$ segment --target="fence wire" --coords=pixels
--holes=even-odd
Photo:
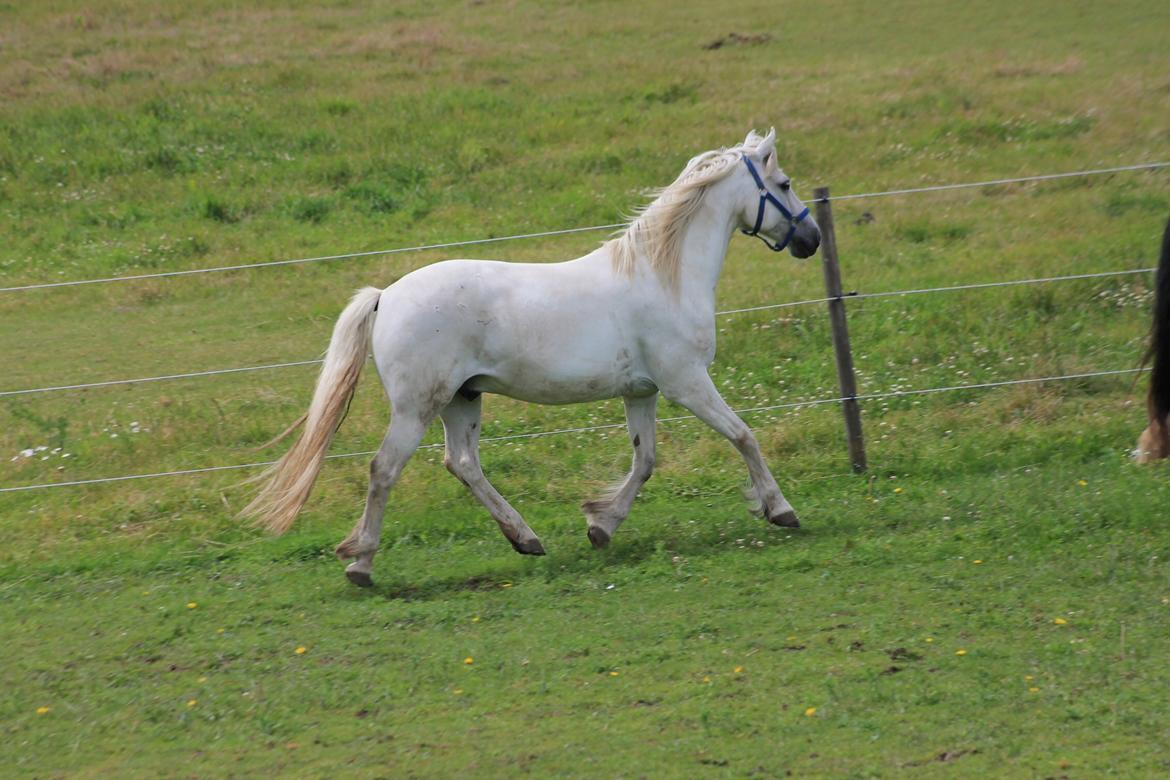
[[[1147,367],[1100,371],[1053,376],[988,382],[911,390],[890,391],[857,395],[854,400],[871,400],[948,392],[1082,379],[1096,377],[1125,375],[1150,371]],[[81,486],[166,477],[191,475],[269,467],[277,461],[264,461],[158,472],[6,487],[0,488],[0,493],[11,493],[54,488]],[[483,438],[480,443],[496,443],[625,428],[625,423],[606,424],[521,433]],[[851,399],[844,397],[830,397],[733,410],[737,414],[743,415],[788,409],[808,408],[831,403],[838,403]],[[327,455],[326,460],[373,456],[377,450]],[[696,416],[690,414],[656,419],[657,424],[696,420]],[[438,449],[445,445],[436,443],[419,446],[420,450]]]
[[[614,224],[562,229],[496,237],[349,253],[292,259],[154,273],[46,283],[38,283],[0,288],[0,293],[100,284],[195,275],[281,266],[295,265],[334,260],[388,255],[454,248],[526,239],[548,237],[627,227],[627,222]]]
[[[853,293],[846,297],[854,299],[879,298],[941,292],[947,292],[965,290],[1036,284],[1060,281],[1077,280],[1149,273],[1156,271],[1155,267],[1137,269],[1068,275],[1009,281],[990,282],[897,291],[890,291],[867,293]]]
[[[0,293],[16,292],[175,277],[312,263],[326,261],[455,248],[520,240],[617,229],[628,227],[628,222],[534,232],[495,237],[311,257],[240,264],[234,265],[68,281],[34,283],[0,288]],[[824,199],[813,199],[808,202],[840,201],[1025,183],[1135,171],[1160,169],[1170,167],[1170,161],[1135,164],[1052,174],[1046,174],[962,183],[938,185],[832,196]]]
[[[322,359],[313,359],[252,366],[217,369],[117,380],[109,380],[14,390],[0,391],[0,398],[25,395],[164,381],[271,370],[320,364]],[[978,283],[952,286],[866,293],[849,293],[845,297],[852,299],[878,298],[1032,284],[1139,274],[1154,272],[1156,268],[1135,269],[994,282]],[[830,302],[834,298],[818,298],[717,311],[716,316],[725,316]]]
[[[921,187],[834,196],[823,200],[840,201],[932,192],[936,192],[1022,183],[1038,182],[1139,170],[1149,170],[1170,167],[1170,162],[1156,162],[1052,174],[1034,175],[964,183],[925,186]]]

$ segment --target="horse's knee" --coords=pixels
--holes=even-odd
[[[755,436],[748,426],[744,425],[732,437],[733,444],[741,451],[746,451],[758,446]]]

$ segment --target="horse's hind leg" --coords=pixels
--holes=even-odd
[[[336,549],[337,557],[344,559],[355,559],[346,569],[346,576],[353,583],[363,587],[372,585],[371,575],[372,563],[379,544],[384,512],[388,494],[398,479],[405,465],[420,443],[430,419],[395,408],[390,427],[370,465],[370,479],[365,509],[361,518],[351,533]]]
[[[544,555],[545,551],[538,538],[516,510],[496,491],[483,474],[478,454],[481,402],[479,395],[472,400],[457,395],[440,413],[444,427],[446,447],[444,462],[448,470],[465,484],[476,498],[486,507],[516,551],[523,554]]]
[[[644,397],[624,397],[629,438],[635,450],[631,470],[625,480],[601,498],[585,502],[582,507],[587,517],[589,540],[596,549],[606,546],[619,526],[627,516],[639,490],[651,475],[655,464],[656,430],[655,410],[658,397],[657,393]]]

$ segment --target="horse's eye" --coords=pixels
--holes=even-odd
[[[790,179],[780,183],[779,187],[782,191],[786,191],[790,190],[791,186]]]

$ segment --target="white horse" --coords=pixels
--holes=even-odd
[[[445,465],[485,506],[513,547],[522,554],[544,554],[540,540],[518,513],[485,479],[478,456],[482,393],[497,393],[537,403],[563,404],[623,397],[634,456],[630,474],[610,492],[583,505],[589,539],[596,548],[605,546],[626,517],[638,491],[652,473],[655,457],[655,407],[660,391],[730,440],[745,459],[761,514],[774,525],[798,527],[797,516],[768,469],[752,431],[727,405],[707,373],[716,347],[715,291],[731,235],[738,228],[802,259],[816,253],[821,233],[776,162],[774,129],[763,139],[752,131],[740,146],[700,154],[642,210],[623,234],[576,260],[551,264],[458,260],[441,262],[413,271],[384,290],[368,287],[357,292],[336,323],[300,437],[291,449],[261,477],[266,483],[244,512],[276,532],[287,530],[306,501],[370,350],[392,408],[392,422],[372,463],[365,511],[352,532],[336,549],[353,584],[369,587],[387,496],[433,419],[441,417],[445,435]]]

